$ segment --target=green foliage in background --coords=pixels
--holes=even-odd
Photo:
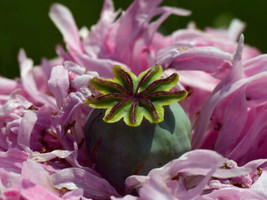
[[[38,65],[42,57],[51,58],[56,57],[55,48],[55,44],[63,44],[61,35],[48,16],[49,7],[55,2],[59,2],[69,7],[73,14],[79,29],[83,26],[89,27],[97,22],[103,2],[103,0],[19,0],[0,0],[0,75],[12,78],[19,76],[19,71],[17,59],[17,54],[20,48],[24,48],[28,56],[33,59],[35,64]],[[194,21],[200,29],[207,27],[215,27],[228,26],[229,22],[234,18],[238,18],[246,23],[247,27],[244,33],[245,37],[245,42],[260,49],[263,53],[267,51],[267,21],[266,23],[267,14],[266,10],[267,6],[267,0],[261,0],[252,1],[246,0],[165,0],[163,4],[189,9],[193,14],[189,17],[182,17],[172,16],[161,26],[160,31],[167,34],[179,28],[184,28],[189,21]],[[128,0],[114,0],[115,7],[126,9],[132,1]]]

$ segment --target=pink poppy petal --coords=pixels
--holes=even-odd
[[[50,9],[49,16],[55,24],[59,29],[63,35],[65,41],[70,47],[72,49],[76,51],[81,53],[82,51],[81,45],[80,42],[79,32],[75,22],[71,13],[68,8],[60,4],[53,4],[51,8]]]
[[[10,149],[6,152],[0,152],[0,160],[1,160],[0,164],[0,168],[1,168],[7,171],[16,173],[20,173],[21,171],[22,166],[23,162],[27,160],[29,156],[28,153],[25,152],[17,149]]]
[[[47,199],[52,200],[61,200],[61,198],[57,195],[53,193],[48,190],[47,190],[41,186],[37,184],[35,184],[29,181],[24,179],[21,184],[21,191],[20,191],[22,196],[26,199],[43,200]]]
[[[53,94],[57,102],[58,107],[60,107],[64,102],[64,98],[67,96],[69,88],[69,82],[68,71],[62,66],[57,66],[52,69],[51,76],[48,82],[48,83],[50,90]]]
[[[62,158],[60,159],[66,158],[72,154],[73,152],[74,151],[60,150],[54,150],[51,152],[45,153],[33,152],[31,156],[32,156],[33,159],[37,162],[45,162],[51,160],[55,158]]]
[[[244,67],[245,73],[247,77],[255,75],[262,72],[267,71],[267,55],[265,54],[263,54],[248,60],[243,63]]]
[[[79,168],[67,168],[62,170],[61,170],[51,175],[51,179],[53,183],[54,186],[59,189],[63,187],[65,187],[68,189],[72,190],[76,189],[81,188],[84,190],[84,194],[86,197],[100,199],[105,199],[110,198],[108,197],[112,195],[115,196],[119,196],[116,191],[106,180],[96,176],[93,174],[89,172]]]
[[[122,197],[117,197],[111,196],[111,200],[140,200],[140,198],[130,195],[126,195]]]
[[[22,48],[19,53],[18,58],[20,66],[20,74],[23,87],[23,88],[31,98],[34,102],[43,104],[48,105],[53,108],[55,108],[55,103],[53,98],[52,97],[40,92],[37,87],[33,72],[33,61],[27,57],[25,52]]]
[[[161,180],[156,179],[156,177],[151,177],[144,185],[140,190],[139,193],[141,199],[144,200],[153,200],[157,199],[164,200],[175,200],[176,198],[171,194],[169,190]]]
[[[14,80],[13,80],[3,77],[0,76],[0,94],[10,94],[12,92],[18,87],[18,83]]]
[[[266,185],[267,183],[267,172],[265,171],[263,171],[261,175],[257,181],[252,185],[251,189],[255,191],[257,191],[263,194],[267,197]]]
[[[31,152],[30,151],[30,140],[31,134],[33,130],[36,123],[37,119],[36,113],[29,111],[28,113],[27,111],[22,119],[19,129],[18,138],[18,144],[24,148],[24,150]]]
[[[219,190],[216,190],[209,194],[203,196],[204,199],[225,199],[229,200],[244,199],[253,199],[262,200],[266,199],[266,196],[260,193],[245,189],[241,189],[237,187],[232,187],[228,188],[224,188]]]
[[[29,160],[23,163],[23,165],[21,175],[22,178],[29,181],[33,184],[36,184],[41,186],[45,189],[50,191],[55,194],[57,193],[57,192],[53,186],[52,183],[50,176],[50,175],[41,164],[36,162],[32,160]]]

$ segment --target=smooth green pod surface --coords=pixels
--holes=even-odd
[[[124,182],[127,177],[134,174],[145,175],[153,168],[160,167],[173,159],[177,158],[182,154],[191,149],[191,125],[189,120],[184,111],[178,103],[175,103],[165,107],[164,112],[164,121],[160,123],[151,123],[144,119],[139,127],[128,126],[121,120],[115,123],[105,123],[102,119],[106,111],[102,109],[96,109],[92,110],[87,119],[84,129],[85,137],[90,157],[96,163],[96,170],[114,186],[119,192],[123,193],[125,188]]]

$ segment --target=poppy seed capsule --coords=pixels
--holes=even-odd
[[[136,174],[141,175],[146,175],[152,168],[160,167],[173,159],[177,158],[182,154],[191,149],[191,144],[190,140],[191,128],[190,122],[186,114],[178,103],[174,103],[169,106],[166,106],[164,113],[164,121],[160,123],[155,123],[153,124],[146,120],[143,120],[140,126],[136,127],[127,126],[122,120],[115,123],[105,123],[102,119],[105,112],[104,110],[94,109],[88,117],[85,126],[85,133],[86,141],[90,156],[96,165],[96,170],[116,188],[121,192],[123,192],[125,187],[124,184],[125,180],[128,176]]]
[[[140,74],[138,77],[119,66],[113,66],[114,80],[95,78],[91,80],[91,85],[97,89],[101,94],[97,96],[88,97],[87,101],[88,105],[94,108],[90,113],[86,121],[84,128],[85,139],[91,159],[95,164],[96,170],[116,188],[120,193],[124,193],[125,187],[125,180],[128,176],[135,175],[146,175],[152,168],[160,167],[173,159],[177,158],[182,154],[191,149],[191,125],[189,120],[183,109],[177,102],[186,97],[187,93],[184,91],[170,91],[176,84],[178,80],[178,74],[173,74],[166,78],[160,79],[162,72],[162,68],[158,66],[153,67]]]

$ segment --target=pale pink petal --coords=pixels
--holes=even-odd
[[[30,59],[28,59],[24,51],[25,50],[20,50],[18,57],[18,58],[20,65],[20,71],[21,79],[24,89],[34,102],[41,103],[47,105],[48,105],[53,108],[55,108],[55,102],[53,98],[52,97],[42,93],[39,90],[38,92],[38,88],[36,84],[33,72],[33,61]]]
[[[62,199],[64,200],[90,200],[92,199],[88,199],[83,196],[83,189],[77,189],[75,190],[70,191],[66,193],[62,196]]]
[[[140,175],[137,176],[133,175],[134,176],[130,176],[125,180],[126,190],[127,193],[131,193],[131,192],[133,189],[137,189],[141,187],[149,178],[148,176],[144,176]]]
[[[259,191],[257,192],[264,194],[267,198],[267,192],[266,188],[267,182],[267,172],[265,171],[263,171],[261,175],[257,181],[252,185],[251,189],[255,191]]]
[[[184,154],[179,158],[170,162],[161,168],[153,170],[152,169],[148,175],[154,176],[152,175],[160,173],[162,177],[162,173],[165,174],[163,177],[166,177],[165,173],[169,174],[167,176],[172,177],[176,176],[179,171],[188,173],[190,170],[195,169],[190,174],[201,175],[208,173],[209,170],[214,168],[215,167],[217,168],[222,165],[222,163],[226,160],[222,156],[215,152],[207,150],[195,150]]]
[[[104,0],[104,4],[102,9],[100,18],[96,25],[92,26],[90,31],[90,35],[84,40],[83,44],[85,52],[90,56],[88,57],[92,57],[96,58],[97,56],[106,55],[110,50],[108,46],[109,46],[107,41],[109,33],[110,35],[114,26],[114,24],[113,23],[120,12],[120,10],[116,12],[114,12],[114,8],[112,0]]]
[[[20,197],[19,193],[21,177],[19,176],[21,175],[13,172],[10,172],[7,168],[7,170],[4,168],[0,168],[0,190],[1,188],[0,198],[1,200],[1,197],[6,196],[6,197],[9,196],[13,195],[17,196],[18,195]]]
[[[242,74],[243,71],[241,63],[243,44],[243,37],[241,37],[240,40],[238,48],[233,60],[233,65],[232,69],[229,73],[226,78],[221,81],[212,92],[212,96],[210,96],[210,97],[203,106],[201,111],[199,117],[198,121],[196,125],[192,140],[192,147],[197,148],[196,142],[201,143],[201,141],[200,137],[202,137],[203,138],[206,133],[207,135],[206,129],[211,118],[212,113],[215,108],[220,101],[228,96],[241,86],[241,84],[235,84],[238,86],[234,87],[231,83],[235,81],[242,77],[243,73]],[[206,120],[202,120],[202,115],[205,119]]]
[[[7,115],[13,112],[14,110],[19,109],[28,109],[32,104],[33,103],[29,101],[24,97],[18,94],[16,94],[18,91],[10,95],[9,95],[7,100],[0,108],[0,115],[2,116]]]
[[[42,67],[36,66],[34,67],[33,67],[32,71],[35,83],[36,83],[37,89],[39,92],[45,94],[49,92],[48,88],[48,84],[47,83],[48,79],[45,74]]]
[[[225,160],[224,158],[215,152],[206,150],[196,150],[184,154],[179,158],[171,161],[162,167],[160,168],[153,169],[149,172],[148,177],[156,177],[155,180],[159,179],[166,182],[180,175],[193,175],[195,176],[200,175],[200,180],[198,181],[198,185],[195,184],[193,179],[185,184],[185,182],[179,183],[186,187],[192,184],[196,186],[191,189],[181,192],[177,194],[181,199],[189,199],[195,196],[200,195],[206,185],[211,177],[216,171],[222,165]],[[143,185],[147,183],[148,179],[142,176],[131,176],[126,179],[126,185],[128,190],[134,188],[138,188]]]
[[[202,142],[203,139],[206,135],[206,131],[211,118],[212,113],[215,108],[219,103],[221,101],[232,94],[248,81],[249,80],[242,80],[238,81],[234,84],[230,84],[226,86],[224,86],[222,90],[215,93],[207,100],[202,109],[200,113],[198,122],[195,128],[195,131],[193,137],[192,143],[194,147],[194,148],[198,148],[203,141]]]
[[[81,75],[85,74],[87,70],[86,69],[85,67],[80,66],[77,64],[71,61],[65,61],[64,64],[64,66],[67,70],[79,75]],[[95,73],[97,73],[96,71]]]
[[[119,196],[118,195],[116,191],[105,179],[98,177],[91,173],[82,169],[78,168],[68,168],[61,170],[51,175],[51,178],[54,186],[59,189],[63,187],[65,187],[68,189],[72,190],[76,189],[81,188],[84,190],[84,195],[89,198],[102,199],[106,199],[110,197],[111,195],[115,196]]]
[[[203,191],[205,187],[212,175],[215,171],[217,167],[218,166],[214,166],[204,177],[197,185],[198,186],[196,186],[191,189],[187,191],[182,192],[177,194],[179,200],[180,199],[189,200],[195,197],[196,197],[200,196]],[[194,185],[197,184],[193,182],[192,184]]]
[[[173,14],[180,16],[187,16],[191,15],[191,11],[189,10],[187,10],[185,9],[172,7],[164,6],[161,8],[168,13],[169,11],[172,15]]]
[[[243,67],[241,61],[242,46],[243,42],[241,36],[239,46],[233,60],[233,68],[227,77],[215,88],[210,97],[204,105],[200,113],[198,121],[194,130],[193,141],[193,147],[196,148],[195,142],[201,143],[201,137],[206,139],[202,142],[202,146],[197,147],[212,148],[226,156],[237,161],[241,164],[243,164],[253,159],[262,158],[266,156],[265,142],[266,123],[263,122],[266,114],[266,107],[260,107],[265,105],[267,101],[266,96],[266,90],[262,90],[262,85],[266,85],[266,72],[262,72],[246,78],[243,72]],[[238,123],[234,123],[236,119],[238,119]]]
[[[142,71],[148,67],[148,61],[147,57],[154,54],[154,52],[159,49],[153,49],[154,35],[161,35],[158,33],[156,34],[156,31],[162,22],[171,14],[186,15],[190,14],[190,12],[185,10],[173,8],[165,7],[158,7],[162,0],[157,0],[152,2],[145,0],[140,0],[134,2],[121,17],[117,20],[116,24],[118,27],[114,36],[115,43],[114,44],[114,56],[122,62],[126,64],[131,68],[134,73],[138,74]],[[168,38],[162,37],[162,41],[156,41],[157,44],[161,43],[159,48],[166,44]],[[151,22],[154,16],[159,16],[159,18],[153,22]]]
[[[213,39],[215,39],[215,36],[218,41],[219,42],[224,40],[225,39],[232,41],[233,43],[238,40],[238,39],[243,32],[246,26],[246,24],[240,20],[238,19],[233,19],[230,24],[228,28],[221,28],[217,29],[211,28],[209,27],[205,29],[205,33],[209,33],[206,35],[213,36],[212,40]]]
[[[63,62],[66,61],[72,60],[71,56],[69,55],[61,45],[57,45],[56,47],[56,51],[59,57],[60,56],[63,60]]]
[[[37,120],[37,118],[36,113],[29,111],[30,112],[25,112],[24,118],[23,116],[19,129],[18,138],[18,144],[26,151],[30,152],[30,138]]]
[[[49,60],[45,58],[42,58],[41,62],[41,66],[40,66],[42,69],[42,71],[47,80],[49,80],[51,73],[52,68],[56,66],[64,64],[63,63],[63,59],[60,57],[58,57],[54,59],[49,59]]]
[[[5,170],[9,172],[20,173],[21,171],[22,166],[23,162],[27,160],[29,156],[28,153],[25,152],[17,149],[10,149],[6,152],[0,152],[0,160],[1,160],[0,164],[0,168]]]
[[[44,189],[49,190],[53,193],[56,194],[57,194],[57,192],[55,188],[54,188],[51,180],[52,180],[49,174],[41,164],[36,162],[32,160],[29,160],[25,162],[24,161],[21,173],[21,177],[26,180],[30,181],[32,184],[36,184],[42,186]]]
[[[21,190],[20,192],[22,196],[26,199],[43,200],[61,200],[61,198],[57,195],[53,193],[39,185],[31,182],[28,180],[23,179],[21,185]]]
[[[87,70],[91,71],[95,71],[98,72],[101,77],[107,77],[112,78],[113,74],[112,71],[112,67],[115,65],[119,65],[129,70],[129,68],[123,64],[119,62],[108,59],[104,59],[92,58],[84,54],[81,54],[73,53],[72,56],[75,62],[80,65],[83,66],[85,66]]]
[[[240,176],[249,174],[251,171],[250,169],[243,167],[244,168],[239,167],[241,168],[225,169],[219,169],[221,168],[216,169],[216,170],[212,176],[212,177],[224,179],[236,177],[239,177]]]
[[[68,8],[60,4],[53,4],[51,8],[50,9],[49,15],[52,20],[59,29],[61,32],[63,36],[65,41],[69,47],[75,51],[80,52],[81,54],[82,50],[80,42],[79,32],[75,22],[71,13]]]
[[[163,63],[167,66],[168,66],[172,63],[174,58],[179,54],[182,53],[182,52],[194,47],[194,46],[189,44],[183,43],[175,43],[163,47],[157,51],[155,59],[156,60],[155,62],[162,65]]]
[[[151,177],[144,185],[140,190],[139,193],[141,199],[144,200],[174,200],[176,199],[171,193],[162,180],[158,179],[155,177]]]
[[[163,6],[164,7],[159,7],[155,9],[154,8],[154,12],[149,13],[147,17],[147,20],[151,20],[151,17],[154,16],[161,15],[158,19],[150,23],[147,28],[147,32],[144,38],[148,39],[147,40],[144,45],[145,45],[149,46],[150,44],[153,40],[154,35],[157,33],[157,30],[164,21],[172,14],[183,16],[187,16],[191,14],[191,12],[187,10],[178,8]]]
[[[18,87],[18,83],[14,80],[13,80],[3,77],[0,76],[0,94],[10,94],[12,92]]]
[[[243,50],[244,44],[244,37],[242,34],[239,39],[238,47],[237,48],[232,61],[232,67],[231,71],[230,71],[225,79],[221,81],[221,83],[217,85],[218,86],[214,89],[213,93],[217,92],[220,88],[223,88],[223,86],[230,83],[230,84],[244,77],[245,77],[241,59],[242,59]]]
[[[222,109],[224,109],[222,118],[217,121],[221,121],[222,125],[219,131],[219,135],[218,136],[215,145],[215,149],[216,147],[217,151],[224,155],[237,140],[240,136],[242,132],[246,122],[247,118],[247,113],[246,98],[244,90],[246,89],[240,87],[239,92],[235,94],[233,98],[229,97],[226,103],[225,102],[221,108]],[[238,123],[232,123],[237,119],[238,119]],[[217,108],[221,106],[219,105],[218,104]]]
[[[130,56],[131,47],[132,43],[136,40],[136,38],[140,33],[144,27],[143,26],[147,24],[152,17],[153,12],[161,1],[162,0],[155,0],[151,2],[143,0],[138,0],[133,3],[127,10],[123,16],[119,20],[119,27],[117,31],[116,39],[117,43],[115,48],[115,54],[120,56],[121,57],[125,56],[128,57]]]
[[[140,200],[140,198],[130,195],[126,195],[122,197],[117,197],[111,196],[111,200]]]
[[[74,150],[74,143],[80,143],[84,137],[82,127],[85,120],[91,109],[86,105],[85,100],[88,96],[85,96],[89,93],[82,91],[82,87],[81,90],[75,92],[71,92],[67,97],[65,100],[65,103],[63,107],[57,114],[54,119],[54,122],[56,125],[59,139],[60,138],[61,142],[65,149],[70,150]],[[72,131],[76,129],[76,128],[80,131]],[[71,130],[72,134],[68,134],[66,133],[70,133]]]
[[[51,152],[45,153],[33,152],[31,155],[32,158],[37,162],[45,162],[51,160],[55,158],[59,158],[63,159],[69,156],[73,153],[73,151],[61,150],[54,150]]]
[[[246,133],[242,139],[239,142],[232,150],[233,151],[229,152],[229,157],[238,161],[241,163],[244,163],[250,160],[255,159],[265,158],[266,156],[266,134],[267,126],[265,122],[266,120],[267,114],[267,110],[266,108],[259,112],[257,116],[254,120],[250,125],[246,131]],[[242,148],[242,152],[240,152],[241,150]]]
[[[203,195],[204,199],[208,200],[215,199],[221,199],[234,200],[238,199],[251,200],[249,199],[265,200],[266,198],[266,196],[258,192],[252,190],[237,188],[239,187],[232,187],[228,188],[224,188],[219,190],[216,190],[209,194],[205,195]]]
[[[254,83],[261,83],[265,84],[266,78],[266,73],[263,72],[261,73],[246,79],[242,79],[232,84],[227,85],[220,91],[211,96],[211,97],[206,103],[203,107],[202,111],[199,117],[199,121],[196,126],[195,131],[193,138],[193,146],[195,145],[195,141],[201,142],[199,136],[203,137],[207,132],[207,127],[210,122],[212,112],[215,108],[223,99],[225,103],[229,103],[234,99],[234,95],[240,95],[241,99],[245,100],[247,101],[240,104],[240,98],[236,97],[236,101],[238,101],[238,105],[243,107],[242,109],[244,112],[238,116],[238,119],[242,119],[239,123],[235,123],[228,120],[230,119],[226,114],[224,119],[232,125],[228,128],[238,127],[239,125],[239,132],[235,133],[235,135],[231,135],[232,140],[236,140],[241,133],[247,137],[242,137],[241,143],[234,147],[237,156],[239,153],[240,159],[242,156],[244,160],[245,159],[244,154],[241,155],[240,149],[241,145],[248,147],[247,152],[249,148],[250,147],[246,145],[252,141],[253,141],[257,144],[255,140],[251,140],[251,134],[255,133],[254,137],[265,130],[264,123],[255,121],[262,126],[255,125],[249,126],[255,122],[251,122],[248,124],[246,124],[246,116],[243,114],[247,112],[244,109],[244,105],[255,105],[257,101],[259,103],[256,105],[263,105],[266,101],[266,96],[264,91],[258,87],[250,87],[250,85],[254,85]],[[225,147],[226,143],[225,143],[221,143],[221,147],[225,149],[226,152],[232,150]],[[254,95],[255,93],[255,101],[253,101],[253,95],[249,92],[248,88],[252,89]],[[222,105],[221,109],[221,113],[228,111]],[[245,133],[240,132],[242,126],[245,127],[246,125]],[[220,121],[220,127],[223,127],[225,121]],[[223,137],[225,141],[229,138],[222,135],[219,137]],[[250,153],[245,156],[253,156],[250,148],[251,155]],[[234,152],[230,153],[231,157],[237,159],[237,157],[232,157]],[[251,109],[248,115],[253,114]],[[263,140],[261,138],[257,138],[257,141]],[[233,113],[229,110],[231,117]],[[214,122],[216,127],[216,117]],[[247,93],[252,95],[248,96],[247,97]],[[233,144],[234,141],[228,142]],[[262,120],[264,118],[256,118]],[[258,152],[259,149],[254,149]],[[250,160],[245,160],[243,162],[249,161]],[[252,102],[250,104],[250,97]],[[225,134],[227,131],[225,128]],[[216,113],[220,114],[219,111]],[[242,152],[245,150],[243,148]],[[237,146],[240,146],[238,149]],[[233,108],[235,109],[239,107]]]
[[[177,31],[172,34],[172,43],[182,43],[189,44],[195,46],[210,46],[215,47],[221,50],[229,53],[234,54],[238,45],[237,45],[236,41],[240,36],[244,27],[244,24],[238,20],[233,20],[228,29],[214,29],[208,28],[204,31],[197,30],[194,25],[194,27],[190,26],[186,29],[182,29]],[[260,53],[257,49],[250,47],[246,45],[244,48],[244,53],[243,60],[246,60],[254,57],[259,55]]]
[[[228,37],[234,41],[237,41],[238,40],[240,36],[243,32],[245,28],[245,23],[241,21],[238,19],[233,19],[231,22],[227,33]]]
[[[69,80],[68,71],[62,66],[57,66],[52,69],[51,76],[48,82],[48,83],[50,90],[53,94],[57,102],[58,107],[60,107],[64,102],[64,98],[67,96],[69,88]]]
[[[222,51],[216,48],[210,47],[193,47],[191,48],[187,48],[181,51],[180,52],[178,48],[175,53],[176,54],[171,55],[171,57],[165,57],[165,55],[161,55],[162,57],[156,59],[155,63],[161,65],[165,68],[173,68],[177,70],[200,70],[205,72],[210,73],[215,76],[219,76],[220,72],[225,74],[225,68],[227,69],[228,68],[227,64],[232,58],[231,54]],[[164,63],[166,62],[167,64]]]
[[[83,74],[85,75],[77,76],[71,83],[72,88],[76,88],[74,89],[78,90],[83,87],[86,89],[87,88],[90,86],[90,80],[94,77],[96,77],[92,74]],[[88,89],[88,96],[92,95],[91,94],[91,93]]]
[[[101,13],[100,20],[109,22],[109,23],[113,21],[116,16],[116,14],[114,14],[114,8],[113,1],[111,0],[105,0],[104,3]]]
[[[262,72],[267,71],[267,55],[265,54],[261,55],[260,55],[251,59],[247,60],[243,63],[244,67],[245,73],[247,77],[255,75]]]

